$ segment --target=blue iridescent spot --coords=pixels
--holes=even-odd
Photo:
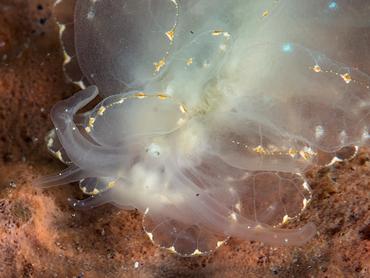
[[[282,51],[286,53],[290,53],[293,52],[293,47],[291,43],[285,43],[282,47]]]
[[[338,7],[338,5],[336,1],[333,1],[329,3],[328,6],[329,9],[334,10]]]

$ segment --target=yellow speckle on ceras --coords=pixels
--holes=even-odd
[[[223,34],[224,32],[220,30],[216,30],[212,32],[212,35],[215,36],[219,36]]]
[[[135,96],[136,98],[141,99],[145,98],[146,96],[146,94],[142,92],[138,92],[140,93],[136,93]]]
[[[157,94],[157,96],[160,100],[164,100],[168,99],[168,96],[164,94]]]
[[[322,71],[322,70],[320,66],[319,65],[315,65],[313,68],[313,71],[317,73],[323,72]]]
[[[93,127],[94,124],[96,119],[94,117],[90,117],[89,120],[89,126],[92,127]]]
[[[262,16],[265,17],[269,16],[269,14],[270,14],[268,10],[264,11],[262,14]]]
[[[165,33],[167,37],[170,41],[171,42],[173,42],[175,33],[174,28],[169,31]]]
[[[100,116],[102,116],[106,110],[107,109],[103,106],[101,106],[98,111],[97,114]]]
[[[345,84],[349,84],[352,80],[352,78],[350,74],[348,73],[343,74],[341,75],[342,79],[347,83]]]
[[[288,154],[293,158],[299,153],[298,150],[291,148],[288,150]]]
[[[260,146],[258,146],[252,150],[259,154],[264,155],[266,155],[268,153],[266,149],[263,147],[259,145]]]
[[[96,118],[92,117],[91,118],[90,116],[88,125],[89,126],[85,127],[85,131],[88,133],[90,133],[92,129],[94,126],[94,124],[96,120]]]
[[[154,63],[155,68],[155,72],[159,72],[165,65],[166,64],[165,59],[161,59],[160,61]]]

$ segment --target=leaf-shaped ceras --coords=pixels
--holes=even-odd
[[[213,0],[84,0],[70,1],[64,0],[57,7],[67,59],[66,72],[72,80],[88,87],[70,98],[57,104],[52,111],[52,119],[56,128],[49,138],[49,148],[70,165],[68,169],[56,176],[42,179],[41,184],[50,185],[79,181],[81,189],[92,197],[76,202],[75,206],[90,207],[109,202],[128,209],[136,208],[144,214],[143,226],[151,240],[161,246],[184,255],[204,254],[216,249],[230,236],[248,240],[258,240],[271,244],[303,244],[313,237],[316,228],[310,223],[298,229],[286,230],[276,226],[298,215],[311,199],[310,188],[304,178],[305,167],[320,162],[319,156],[323,154],[329,162],[341,148],[352,145],[362,146],[369,143],[369,76],[364,72],[370,68],[365,61],[369,61],[370,2],[360,0],[355,3],[346,1],[266,0]],[[97,96],[98,91],[105,99],[92,110],[81,114],[76,113]],[[74,11],[74,16],[66,16],[67,7]]]

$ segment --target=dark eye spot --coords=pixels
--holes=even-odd
[[[39,21],[40,24],[43,25],[46,23],[47,19],[43,18],[42,17]]]

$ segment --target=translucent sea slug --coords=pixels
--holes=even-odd
[[[282,229],[279,225],[300,213],[311,198],[310,188],[304,177],[304,171],[309,165],[318,164],[324,155],[335,161],[337,151],[346,146],[369,144],[370,112],[370,79],[367,73],[370,63],[370,1],[284,0],[78,0],[57,8],[67,60],[66,72],[73,81],[87,87],[68,99],[56,104],[51,113],[55,129],[49,136],[49,149],[68,165],[67,169],[55,176],[43,178],[40,183],[46,186],[77,182],[89,198],[74,202],[75,207],[92,207],[109,202],[126,209],[136,208],[144,214],[143,226],[150,239],[157,244],[183,255],[195,255],[211,252],[231,236],[243,239],[263,241],[269,244],[302,245],[315,235],[315,226],[309,223],[296,230]],[[77,112],[99,95],[105,99],[93,109],[84,113]],[[66,10],[69,6],[73,12],[73,17]]]

